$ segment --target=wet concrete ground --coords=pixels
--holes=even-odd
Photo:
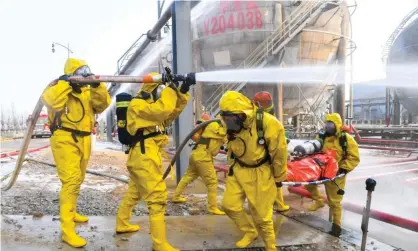
[[[229,218],[225,216],[192,216],[182,217],[166,216],[168,236],[168,241],[175,247],[185,250],[233,250],[236,241],[242,237],[240,232]],[[1,244],[2,250],[76,250],[61,241],[59,226],[59,221],[49,216],[38,218],[19,216],[1,216],[2,226],[1,231],[2,239]],[[83,250],[151,250],[152,243],[149,234],[148,217],[134,217],[132,222],[141,225],[140,232],[115,235],[115,217],[90,217],[89,223],[77,224],[77,232],[88,240],[88,244]],[[275,226],[277,238],[277,244],[281,250],[319,250],[323,251],[334,250],[359,250],[359,246],[349,243],[317,230],[306,226],[294,220],[281,216],[275,216]],[[392,247],[375,241],[370,246],[367,250],[396,250]],[[260,237],[250,247],[262,247],[263,243]]]
[[[413,156],[406,158],[399,155],[393,156],[389,156],[381,152],[361,150],[361,163],[354,171],[348,174],[344,200],[350,202],[363,206],[366,204],[367,192],[365,189],[365,181],[368,177],[372,177],[377,181],[377,185],[372,195],[372,209],[408,219],[418,221],[418,164],[417,157]],[[376,220],[370,218],[369,227],[369,236],[394,246],[413,251],[418,250],[418,233]],[[361,232],[360,228],[361,224],[361,215],[344,210],[343,213],[343,227],[354,230]],[[306,208],[310,205],[311,199],[301,199],[300,196],[287,194],[285,197],[286,202],[291,204],[294,209],[307,212]],[[328,220],[329,208],[326,206],[313,214]],[[324,187],[322,184],[320,188],[325,195]]]
[[[416,170],[417,166],[416,157],[407,159],[396,156],[387,156],[381,153],[369,151],[361,151],[361,164],[349,176],[346,191],[345,200],[363,205],[365,204],[366,194],[364,182],[366,178],[374,175],[378,183],[373,196],[372,209],[380,210],[407,218],[416,219],[417,201],[410,198],[418,198],[418,192],[416,180],[417,176]],[[31,166],[23,169],[24,176],[19,177],[15,187],[11,190],[2,194],[2,214],[17,214],[30,215],[34,212],[42,212],[48,215],[58,215],[58,194],[60,183],[53,168],[46,167]],[[114,217],[120,200],[126,190],[126,185],[117,181],[91,175],[87,175],[80,194],[79,208],[84,215],[107,215]],[[418,233],[413,232],[371,219],[368,235],[388,244],[408,250],[418,250],[416,242],[418,238]],[[110,145],[105,147],[100,146],[92,156],[90,163],[90,168],[117,175],[128,175],[125,166],[126,155],[119,151],[106,150]],[[198,180],[185,189],[186,194],[190,201],[184,205],[175,205],[169,202],[167,210],[167,215],[189,215],[189,210],[197,208],[198,214],[205,215],[206,187]],[[361,215],[344,211],[343,222],[343,227],[360,232]],[[303,209],[311,203],[309,199],[302,199],[295,195],[289,195],[285,189],[285,201],[298,211],[307,211]],[[147,215],[147,209],[142,201],[134,211],[134,215]],[[37,158],[52,161],[50,149],[45,149]],[[168,177],[167,184],[170,198],[176,186],[175,182]],[[326,207],[313,214],[328,219],[328,208]],[[31,142],[43,143],[49,139],[36,139]],[[221,181],[225,178],[220,172],[218,176]],[[223,191],[219,190],[219,200]],[[392,164],[401,161],[405,162],[400,164]]]

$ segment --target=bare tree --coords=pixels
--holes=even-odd
[[[13,101],[11,105],[12,115],[12,122],[13,128],[16,132],[18,129],[18,117],[16,113],[16,110],[14,102]]]

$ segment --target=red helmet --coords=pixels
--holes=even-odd
[[[273,101],[272,97],[270,93],[265,91],[261,91],[261,92],[256,93],[253,100],[256,105],[260,104],[262,108],[265,109],[269,108],[273,105]]]
[[[199,120],[200,121],[202,122],[210,120],[210,116],[208,114],[204,113],[203,112]]]

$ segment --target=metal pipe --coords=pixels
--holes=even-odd
[[[360,134],[354,126],[351,126],[351,128],[354,132],[357,139],[358,143],[378,143],[382,144],[386,143],[391,144],[409,144],[418,145],[418,141],[397,140],[376,139],[361,138]]]
[[[410,230],[418,233],[418,222],[400,217],[383,212],[374,210],[370,210],[370,217],[377,220],[390,224]],[[343,201],[342,205],[345,210],[359,214],[363,214],[363,208],[359,205],[345,201]],[[301,187],[288,187],[288,191],[299,195],[304,197],[311,198],[311,194],[305,189]],[[327,201],[327,197],[323,196],[323,200]]]
[[[371,205],[372,193],[374,190],[376,185],[376,181],[372,178],[368,178],[365,183],[366,183],[367,197],[366,209],[365,207],[364,209],[362,221],[361,228],[363,234],[362,235],[361,251],[365,251],[366,243],[367,240],[368,226],[370,215],[370,209]]]
[[[158,35],[158,33],[171,17],[171,11],[173,4],[174,6],[175,1],[173,1],[167,8],[166,10],[161,16],[158,20],[156,24],[146,33],[146,38],[138,48],[129,59],[127,63],[120,70],[118,75],[122,75],[126,73],[126,72],[133,63],[137,58],[148,46],[151,42],[156,40]],[[108,91],[111,93],[114,86],[111,86]]]
[[[147,32],[145,41],[144,41],[130,58],[123,68],[121,69],[120,74],[124,74],[131,65],[136,59],[146,48],[150,43],[150,42],[155,41],[158,35],[158,33],[171,17],[171,5],[172,7],[175,1],[173,1],[167,8],[166,10],[161,16],[157,22],[152,29]]]
[[[386,94],[385,111],[385,120],[386,120],[385,122],[387,127],[389,127],[390,123],[390,87],[386,87]]]
[[[365,146],[361,145],[358,147],[364,149],[381,150],[395,151],[404,152],[413,152],[414,150],[415,149],[401,148],[396,148],[386,147],[370,146]]]
[[[162,82],[162,75],[154,76],[150,75],[140,76],[130,76],[126,75],[122,76],[106,75],[94,75],[85,77],[81,76],[72,76],[68,78],[68,81],[74,83],[97,83],[104,82],[125,83],[158,83]]]

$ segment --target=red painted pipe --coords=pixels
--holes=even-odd
[[[397,226],[403,228],[416,232],[418,232],[418,222],[400,217],[383,212],[370,209],[370,217],[377,220]],[[342,203],[343,208],[354,213],[363,214],[363,207],[359,205],[350,202],[344,201]],[[305,189],[301,187],[288,187],[289,192],[297,194],[301,196],[311,198],[311,194]],[[322,197],[326,202],[327,200],[326,196]]]
[[[359,146],[359,148],[366,149],[382,150],[395,151],[406,152],[410,152],[414,151],[414,149],[402,148],[395,148],[387,147],[371,146],[365,146],[361,145],[363,146]]]
[[[13,152],[5,153],[1,153],[0,156],[0,158],[3,158],[11,156],[17,156],[19,153],[19,151],[15,151]],[[27,153],[31,153],[36,152],[49,147],[49,145],[48,145],[38,148],[31,149],[27,151]]]
[[[386,143],[393,144],[411,144],[418,145],[418,141],[397,140],[376,139],[361,138],[360,134],[359,133],[355,128],[354,126],[351,126],[351,128],[354,132],[358,141],[358,143],[375,143],[382,144]]]

